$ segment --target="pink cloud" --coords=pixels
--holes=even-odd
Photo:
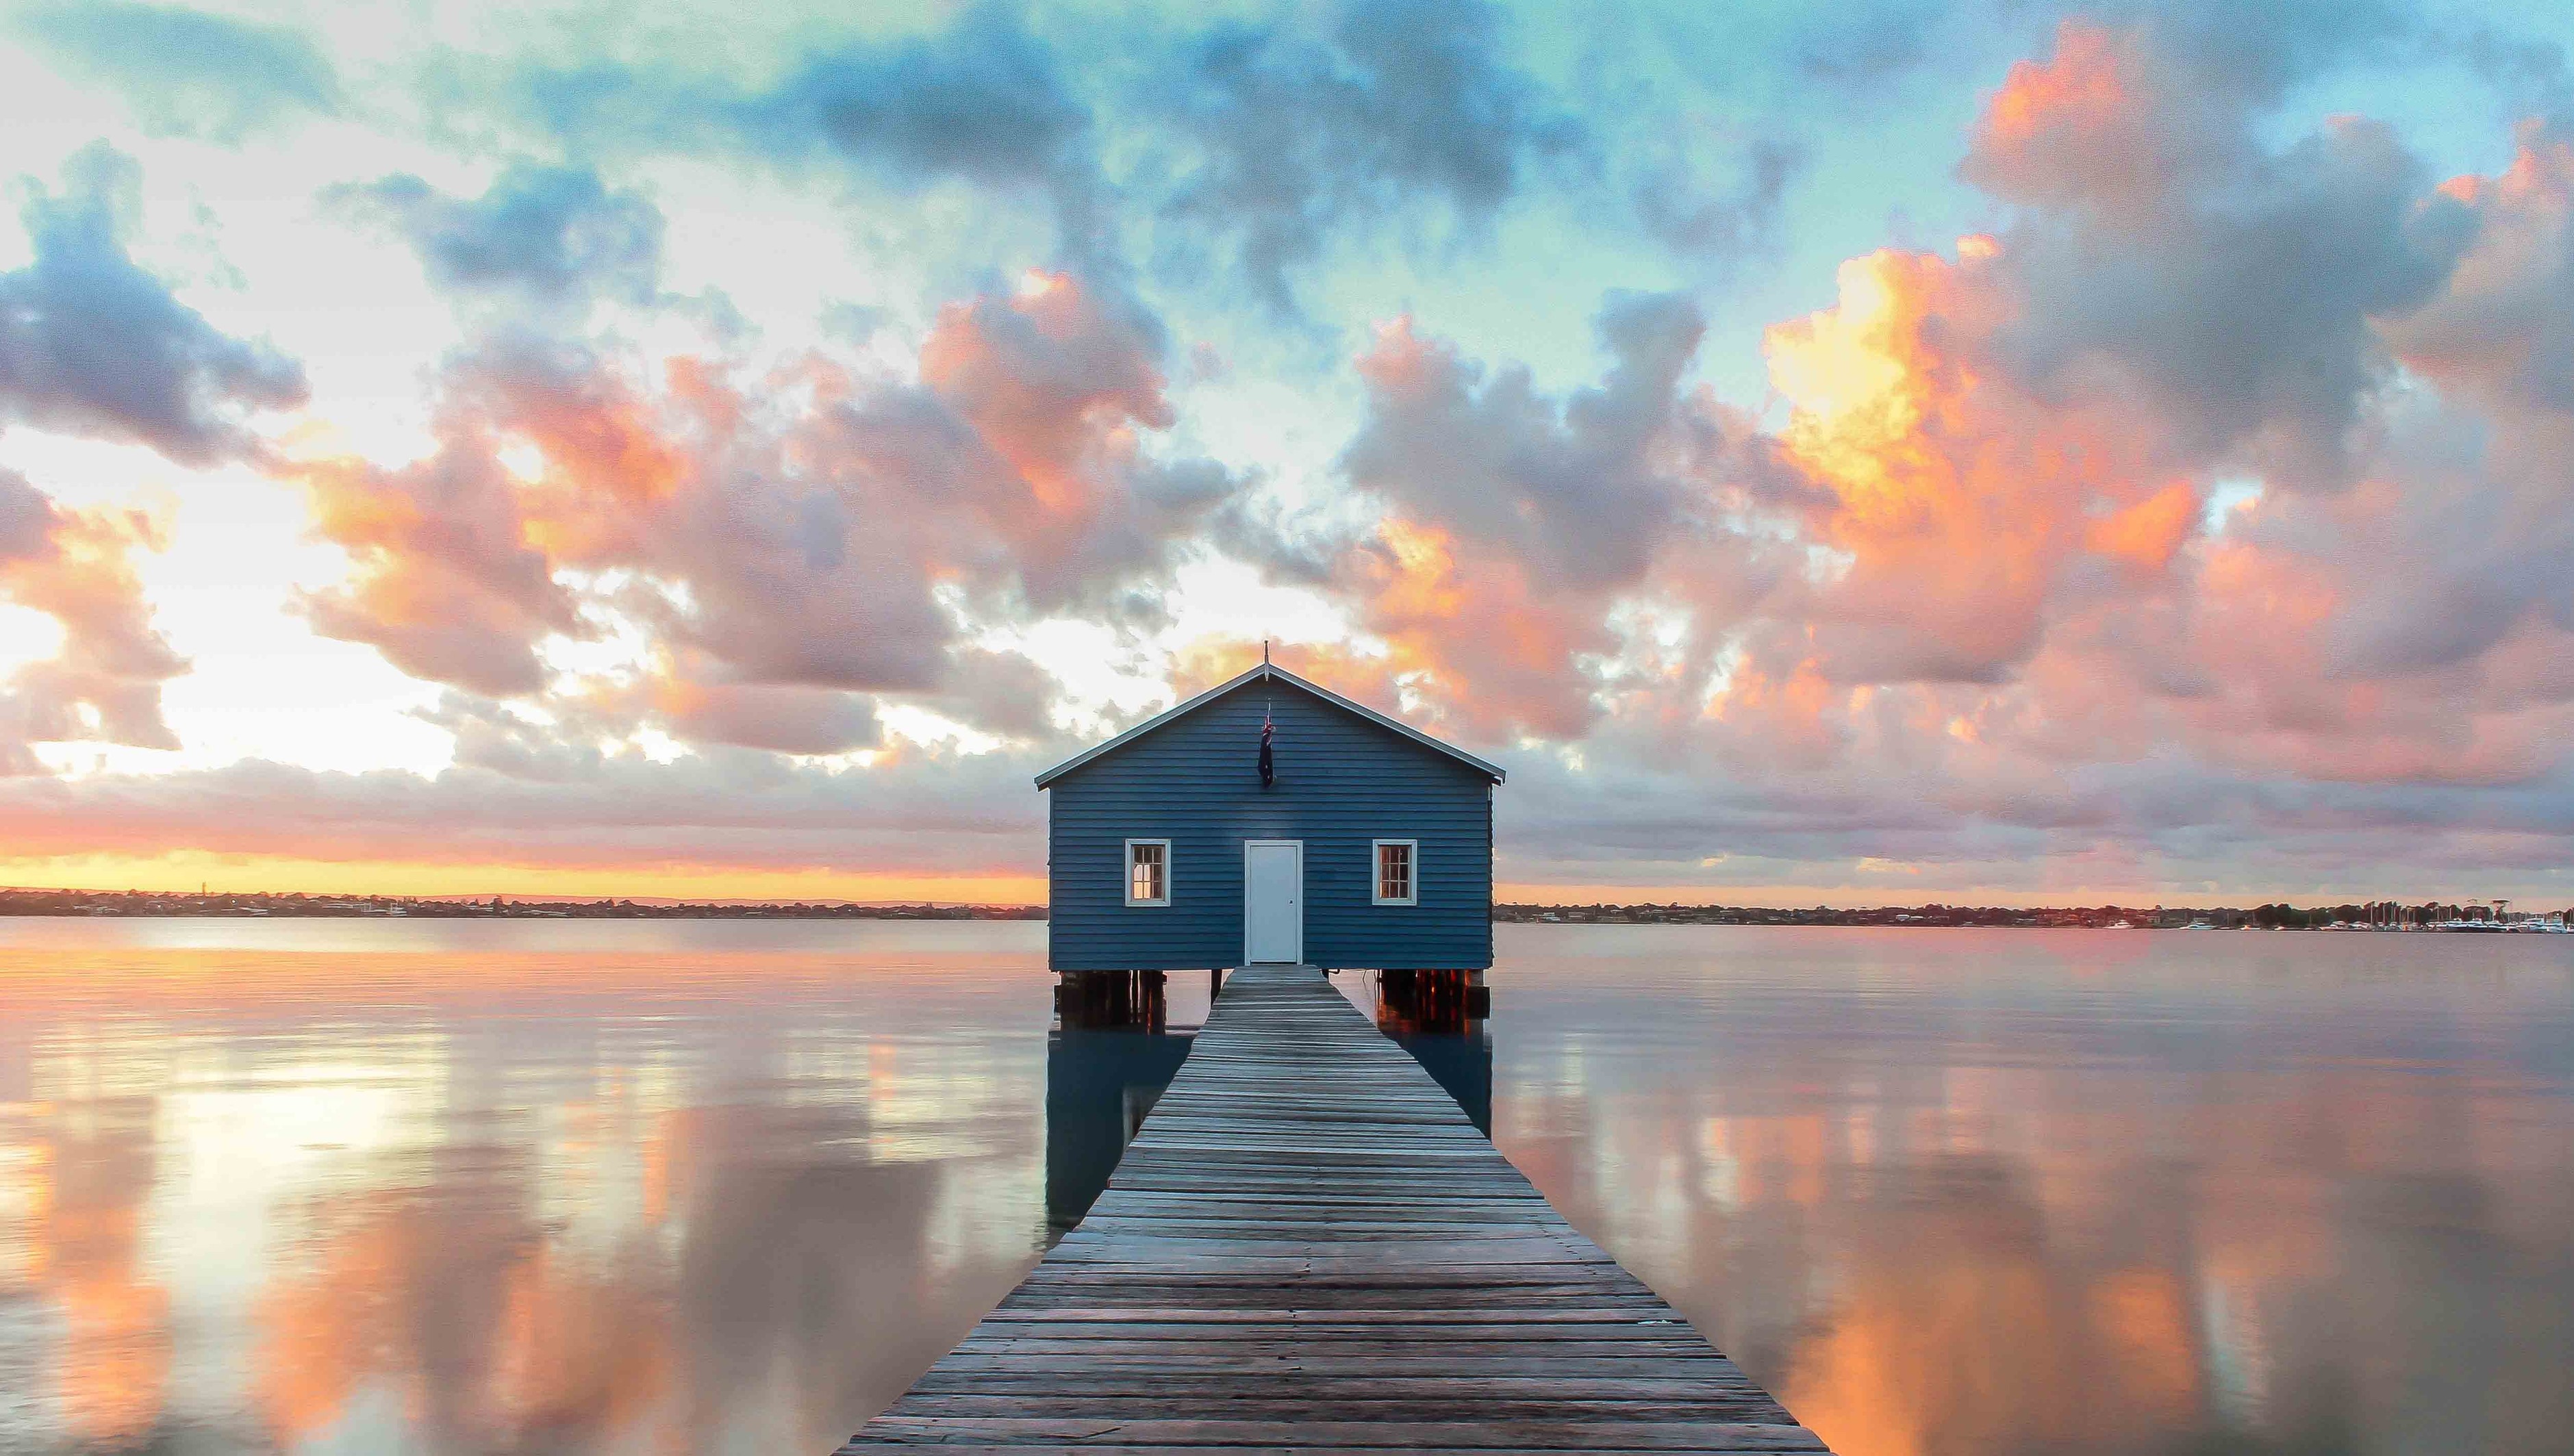
[[[161,684],[189,669],[153,623],[151,610],[129,558],[132,550],[158,548],[156,522],[139,512],[66,510],[12,472],[0,470],[0,598],[51,616],[62,629],[62,645],[52,657],[22,666],[0,690],[0,773],[42,773],[30,745],[46,742],[99,741],[144,748],[173,749],[180,745],[162,715]]]
[[[544,659],[548,642],[639,630],[667,663],[616,691],[588,687],[588,711],[615,704],[685,739],[825,753],[874,741],[873,695],[902,695],[1021,735],[1049,728],[1026,673],[1003,669],[1007,695],[972,690],[964,661],[993,666],[941,597],[952,590],[982,617],[1148,609],[1190,532],[1239,488],[1232,474],[1206,460],[1163,461],[1145,437],[1169,425],[1159,326],[1127,298],[1068,276],[1039,276],[1021,289],[948,306],[922,345],[918,385],[867,380],[827,357],[811,355],[764,373],[718,359],[672,358],[651,380],[592,351],[492,338],[447,369],[434,454],[398,468],[354,460],[308,461],[295,468],[313,494],[316,530],[351,552],[352,579],[305,602],[319,630],[375,645],[406,671],[492,696],[527,696],[561,684]],[[531,448],[542,466],[524,480],[506,465],[514,446]]]

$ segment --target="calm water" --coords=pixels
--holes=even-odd
[[[0,1450],[822,1452],[898,1391],[1001,1294],[1087,1196],[1204,1013],[1203,978],[1175,978],[1164,1034],[1055,1031],[1040,926],[0,921]],[[1418,1048],[1453,1088],[1489,1087],[1495,1138],[1570,1216],[1683,1308],[1847,1456],[1931,1452],[2574,1452],[2574,944],[2556,939],[2232,934],[1503,927],[1489,1024]]]

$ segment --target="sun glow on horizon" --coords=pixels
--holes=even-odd
[[[117,893],[121,891],[304,894],[331,896],[560,900],[822,901],[1043,905],[1048,894],[1043,876],[1009,872],[932,875],[844,872],[821,868],[761,869],[722,865],[558,865],[505,862],[339,861],[285,857],[245,857],[176,852],[157,856],[84,856],[38,861],[0,859],[0,887]]]

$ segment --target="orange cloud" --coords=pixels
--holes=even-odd
[[[1791,459],[1832,494],[1832,504],[1809,512],[1810,529],[1838,558],[1805,599],[1819,623],[1823,671],[1841,680],[1997,679],[2026,661],[2082,584],[2075,568],[2085,553],[2107,554],[2137,569],[2166,566],[2195,519],[2196,490],[2156,468],[2154,422],[2117,403],[2038,398],[2010,370],[1998,340],[2020,317],[2007,276],[2008,249],[1987,244],[1953,265],[1930,255],[1881,253],[1844,265],[1835,307],[1771,330],[1765,339],[1774,382],[1792,407],[1780,436]]]
[[[2123,560],[2140,572],[2157,572],[2169,566],[2176,553],[2194,533],[2203,506],[2197,488],[2178,482],[2094,522],[2085,533],[2085,544],[2091,551]]]
[[[162,714],[161,684],[189,668],[156,627],[130,556],[135,549],[159,549],[160,525],[143,512],[66,510],[15,474],[0,469],[0,598],[54,617],[64,634],[54,657],[22,667],[0,693],[0,775],[42,772],[29,744],[91,740],[158,749],[180,746]]]
[[[2199,138],[2192,128],[2170,126],[2163,114],[2173,103],[2160,63],[2143,33],[2072,18],[2060,23],[2051,56],[2014,63],[1970,133],[1970,155],[1961,170],[1967,179],[2015,201],[2087,207],[2123,215],[2138,215],[2169,194],[2191,161]]]
[[[922,380],[954,406],[1013,470],[1006,480],[1025,489],[1023,498],[988,502],[997,523],[1017,519],[1019,506],[1033,505],[1041,515],[1078,521],[1096,509],[1113,472],[1101,457],[1130,451],[1133,427],[1166,428],[1175,420],[1154,358],[1159,351],[1139,317],[1118,317],[1110,300],[1066,274],[1031,274],[1016,294],[948,304],[919,352]]]
[[[323,632],[373,644],[404,670],[492,697],[537,697],[558,684],[549,645],[622,634],[686,671],[635,668],[658,681],[563,684],[592,717],[621,704],[686,740],[832,753],[873,741],[874,694],[899,694],[1016,737],[1047,731],[1041,686],[1004,665],[1005,693],[984,692],[993,654],[967,645],[964,618],[1004,620],[1081,609],[1140,610],[1172,564],[1179,537],[1233,492],[1235,479],[1209,461],[1162,462],[1147,452],[1140,432],[1168,427],[1158,324],[1126,296],[1065,276],[1042,276],[1022,291],[959,302],[943,310],[920,351],[920,386],[862,382],[825,356],[809,356],[758,378],[721,360],[672,358],[653,388],[586,352],[493,341],[449,368],[432,455],[399,468],[343,459],[296,466],[313,497],[316,529],[351,552],[352,579],[305,602]]]

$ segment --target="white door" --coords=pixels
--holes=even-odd
[[[1245,961],[1297,963],[1302,961],[1302,845],[1300,841],[1246,841],[1244,869]]]

